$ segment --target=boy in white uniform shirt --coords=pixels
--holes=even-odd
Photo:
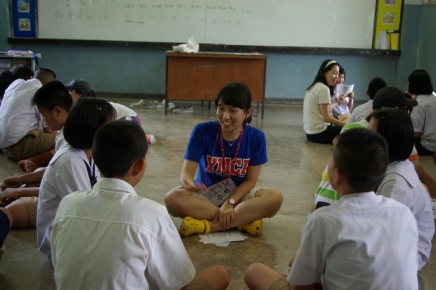
[[[19,160],[34,156],[53,149],[55,145],[54,140],[56,134],[46,134],[51,133],[49,128],[44,128],[44,131],[39,130],[41,123],[41,117],[35,105],[31,105],[31,100],[37,90],[45,84],[54,80],[56,76],[53,71],[46,69],[40,69],[35,74],[35,78],[29,80],[19,79],[15,80],[8,88],[5,92],[0,109],[0,148],[5,155],[13,159]]]
[[[324,289],[418,289],[417,273],[418,269],[418,232],[415,218],[408,207],[392,199],[377,195],[373,192],[382,179],[388,163],[388,150],[385,140],[378,134],[367,129],[362,128],[350,130],[341,134],[329,162],[329,177],[331,185],[338,192],[340,199],[331,205],[318,209],[309,215],[303,228],[299,251],[286,278],[268,267],[260,263],[252,264],[247,270],[245,279],[250,289],[312,289],[315,282],[321,277]]]
[[[69,195],[62,200],[53,223],[52,240],[52,259],[55,270],[55,280],[58,289],[213,289],[225,289],[230,281],[227,272],[222,266],[215,266],[199,272],[194,280],[196,273],[177,231],[165,207],[149,199],[138,196],[133,187],[141,181],[146,167],[146,153],[148,148],[145,134],[139,125],[128,121],[114,121],[101,127],[95,136],[93,154],[95,162],[100,169],[102,178],[91,191],[78,191]]]

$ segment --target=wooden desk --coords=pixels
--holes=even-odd
[[[261,119],[264,115],[264,105],[265,85],[266,67],[267,55],[246,53],[212,53],[208,52],[190,53],[185,53],[166,51],[166,81],[165,116],[167,113],[168,100],[191,100],[214,101],[220,89],[226,84],[230,82],[241,82],[246,84],[250,90],[252,95],[252,102],[262,103]]]

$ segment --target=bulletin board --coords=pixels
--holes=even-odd
[[[381,32],[394,32],[398,34],[397,36],[400,37],[400,32],[402,15],[403,5],[403,0],[378,0],[377,7],[376,22],[374,32],[374,48],[378,48],[378,39]]]
[[[14,37],[36,37],[36,20],[35,1],[31,0],[11,0],[10,4],[11,8],[13,33]]]

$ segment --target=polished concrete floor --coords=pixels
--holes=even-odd
[[[293,105],[271,105],[265,105],[265,118],[254,117],[251,125],[265,131],[267,141],[268,163],[263,166],[258,183],[282,192],[285,198],[281,209],[274,218],[265,220],[263,234],[258,237],[250,237],[243,242],[233,242],[227,247],[223,248],[201,243],[198,235],[182,238],[185,246],[197,270],[216,264],[226,265],[231,277],[230,289],[247,289],[243,280],[244,271],[252,262],[262,262],[279,271],[285,273],[288,269],[288,263],[293,251],[299,247],[300,233],[306,217],[310,212],[313,202],[315,192],[332,149],[331,145],[322,145],[307,142],[302,127],[302,106]],[[208,111],[206,103],[203,107],[199,102],[178,104],[193,104],[195,109],[194,113],[186,114],[176,114],[170,113],[165,118],[163,110],[136,110],[143,121],[143,128],[157,137],[157,144],[150,146],[147,158],[147,168],[144,178],[136,188],[138,194],[161,203],[166,192],[179,184],[179,176],[183,160],[183,154],[191,131],[194,125],[200,122],[215,119],[215,110]],[[0,289],[55,289],[52,267],[44,255],[36,249],[36,229],[12,230],[0,252]],[[433,241],[432,257],[420,274],[420,289],[436,289],[436,249]],[[0,179],[21,173],[15,162],[7,159],[4,155],[0,155]],[[421,161],[428,172],[436,179],[436,167],[430,157],[422,157]],[[130,104],[133,100],[118,100],[123,104]],[[174,219],[176,225],[180,224],[180,219]]]

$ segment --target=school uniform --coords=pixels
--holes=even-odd
[[[302,231],[301,242],[296,258],[287,277],[287,281],[296,285],[308,285],[314,283],[322,276],[324,289],[418,289],[417,273],[418,269],[418,231],[415,219],[409,208],[402,204],[392,199],[377,195],[373,192],[366,192],[346,195],[330,206],[320,208],[308,216]]]
[[[418,105],[412,110],[411,117],[413,124],[415,132],[422,132],[421,138],[417,138],[415,144],[417,148],[419,154],[427,155],[432,154],[436,151],[436,96],[432,94],[428,95],[418,95],[416,99]]]
[[[55,134],[46,134],[39,130],[42,118],[35,105],[31,105],[31,101],[36,91],[42,87],[42,83],[36,78],[25,81],[22,79],[18,79],[11,84],[5,92],[0,110],[0,147],[4,154],[9,157],[18,160],[32,157],[51,150],[55,145],[54,140]]]
[[[355,107],[351,113],[351,115],[347,123],[357,122],[362,120],[366,118],[371,114],[373,110],[372,105],[373,107],[373,100],[370,99],[370,100],[365,103],[360,105],[360,106]]]
[[[88,159],[84,151],[73,148],[66,142],[55,154],[47,167],[41,182],[38,201],[36,229],[37,227],[37,242],[39,250],[50,257],[50,250],[51,225],[55,217],[59,204],[64,197],[73,192],[80,190],[90,190],[92,187],[90,178],[87,167],[88,165],[91,170],[91,174],[98,180],[100,176],[99,171],[94,163],[90,166]]]
[[[58,289],[180,289],[189,283],[194,277],[196,272],[181,240],[178,232],[165,207],[151,200],[138,196],[133,187],[123,180],[110,178],[102,178],[91,190],[75,192],[67,196],[61,201],[53,224],[52,239],[52,259],[55,272],[55,280]]]
[[[377,190],[377,194],[392,198],[409,207],[415,217],[417,223],[419,235],[418,249],[419,255],[419,271],[426,264],[430,257],[432,245],[432,239],[435,231],[435,227],[431,202],[430,196],[418,177],[413,164],[408,160],[392,162],[388,166],[385,175]]]

